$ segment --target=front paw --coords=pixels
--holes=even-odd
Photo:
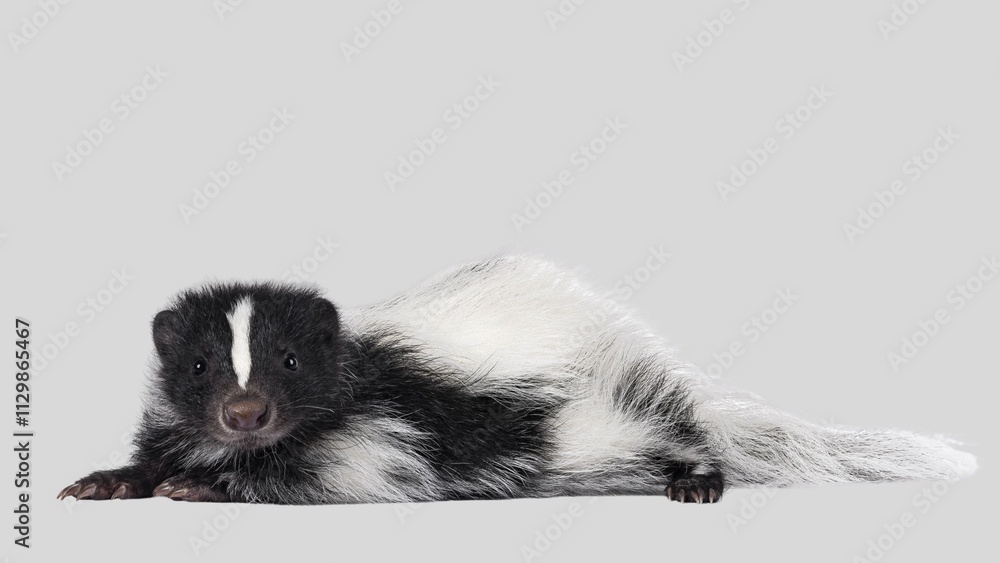
[[[178,476],[164,481],[154,488],[152,495],[178,500],[194,502],[232,502],[231,496],[220,485],[210,484],[197,478]]]
[[[67,497],[74,497],[78,500],[98,500],[144,498],[150,496],[149,486],[134,476],[117,471],[98,471],[87,476],[66,487],[56,497],[61,500]]]

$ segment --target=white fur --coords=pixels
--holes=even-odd
[[[252,365],[250,349],[250,326],[253,313],[253,301],[248,297],[244,297],[238,301],[231,312],[226,315],[232,331],[232,363],[241,389],[246,389],[246,385],[250,375]]]
[[[599,297],[584,288],[570,274],[544,262],[511,262],[496,271],[490,270],[493,275],[461,269],[443,274],[399,298],[368,309],[347,312],[347,324],[360,332],[394,326],[411,336],[430,352],[460,367],[469,375],[467,383],[482,388],[517,386],[518,382],[543,372],[551,379],[551,385],[540,391],[560,393],[557,382],[571,380],[576,376],[565,362],[565,356],[583,348],[573,337],[587,321],[588,309],[599,307]],[[488,368],[494,377],[475,377]]]
[[[434,473],[426,462],[417,453],[415,449],[427,441],[427,437],[409,424],[396,418],[365,414],[350,421],[351,434],[334,436],[320,447],[313,450],[318,462],[328,468],[321,476],[325,490],[331,491],[334,502],[399,502],[419,500],[433,500],[436,496],[434,491],[438,489]],[[408,478],[405,485],[393,475],[404,475]]]
[[[934,438],[897,430],[860,430],[822,427],[764,405],[757,396],[703,381],[696,389],[702,417],[711,424],[724,455],[724,473],[733,485],[762,485],[778,487],[791,485],[848,482],[913,480],[955,480],[971,476],[977,469],[976,457],[952,447],[953,442],[945,438]],[[785,439],[775,439],[774,428],[779,428]]]
[[[639,466],[641,454],[652,451],[668,453],[674,459],[721,469],[728,483],[739,485],[785,485],[830,482],[964,477],[976,470],[975,458],[939,440],[898,431],[845,431],[818,427],[763,405],[758,399],[716,385],[673,357],[673,351],[628,311],[581,283],[576,275],[540,259],[523,256],[502,256],[483,263],[457,268],[385,303],[344,313],[346,328],[357,333],[387,329],[402,334],[434,357],[471,388],[513,397],[543,395],[567,400],[555,422],[555,450],[546,462],[553,491],[575,490],[566,481],[580,481],[579,492],[622,491],[661,492],[664,483],[651,481]],[[403,467],[423,476],[427,469],[410,453],[421,446],[421,438],[376,419],[353,442],[338,441],[335,446],[351,453],[348,463],[327,476],[331,487],[346,487],[354,498],[412,499],[423,495],[396,490],[384,469]],[[626,416],[612,400],[612,392],[640,359],[655,367],[640,387],[661,402],[689,389],[698,419],[705,424],[711,439],[703,448],[672,442],[661,421]],[[501,488],[511,485],[492,478],[491,486]],[[429,476],[425,492],[434,489]]]

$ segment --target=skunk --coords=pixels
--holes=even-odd
[[[850,430],[821,427],[765,406],[754,396],[721,386],[674,357],[673,351],[628,311],[588,287],[571,272],[532,256],[501,256],[448,271],[416,289],[376,305],[342,312],[312,287],[272,283],[213,284],[183,292],[151,323],[157,363],[128,466],[92,473],[61,491],[58,498],[119,499],[162,496],[177,500],[296,504],[357,503],[593,495],[664,495],[679,502],[716,503],[727,487],[756,486],[782,487],[807,484],[965,478],[977,470],[974,456],[954,449],[949,441],[896,430]]]

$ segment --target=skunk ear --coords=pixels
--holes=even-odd
[[[180,342],[180,319],[178,314],[171,310],[165,310],[158,313],[153,320],[153,338],[156,349],[161,358],[170,354],[170,352],[176,350]]]
[[[326,342],[331,343],[337,339],[340,329],[338,308],[330,301],[321,297],[315,297],[313,301],[311,309],[318,324],[323,332],[322,337]]]

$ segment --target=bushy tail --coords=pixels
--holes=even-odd
[[[977,470],[976,457],[952,447],[953,441],[940,437],[929,437],[899,430],[851,430],[819,426],[764,405],[753,395],[713,385],[698,388],[701,418],[713,427],[722,461],[722,470],[728,484],[735,486],[770,486],[775,487],[827,483],[896,481],[907,480],[955,480],[970,476]]]

